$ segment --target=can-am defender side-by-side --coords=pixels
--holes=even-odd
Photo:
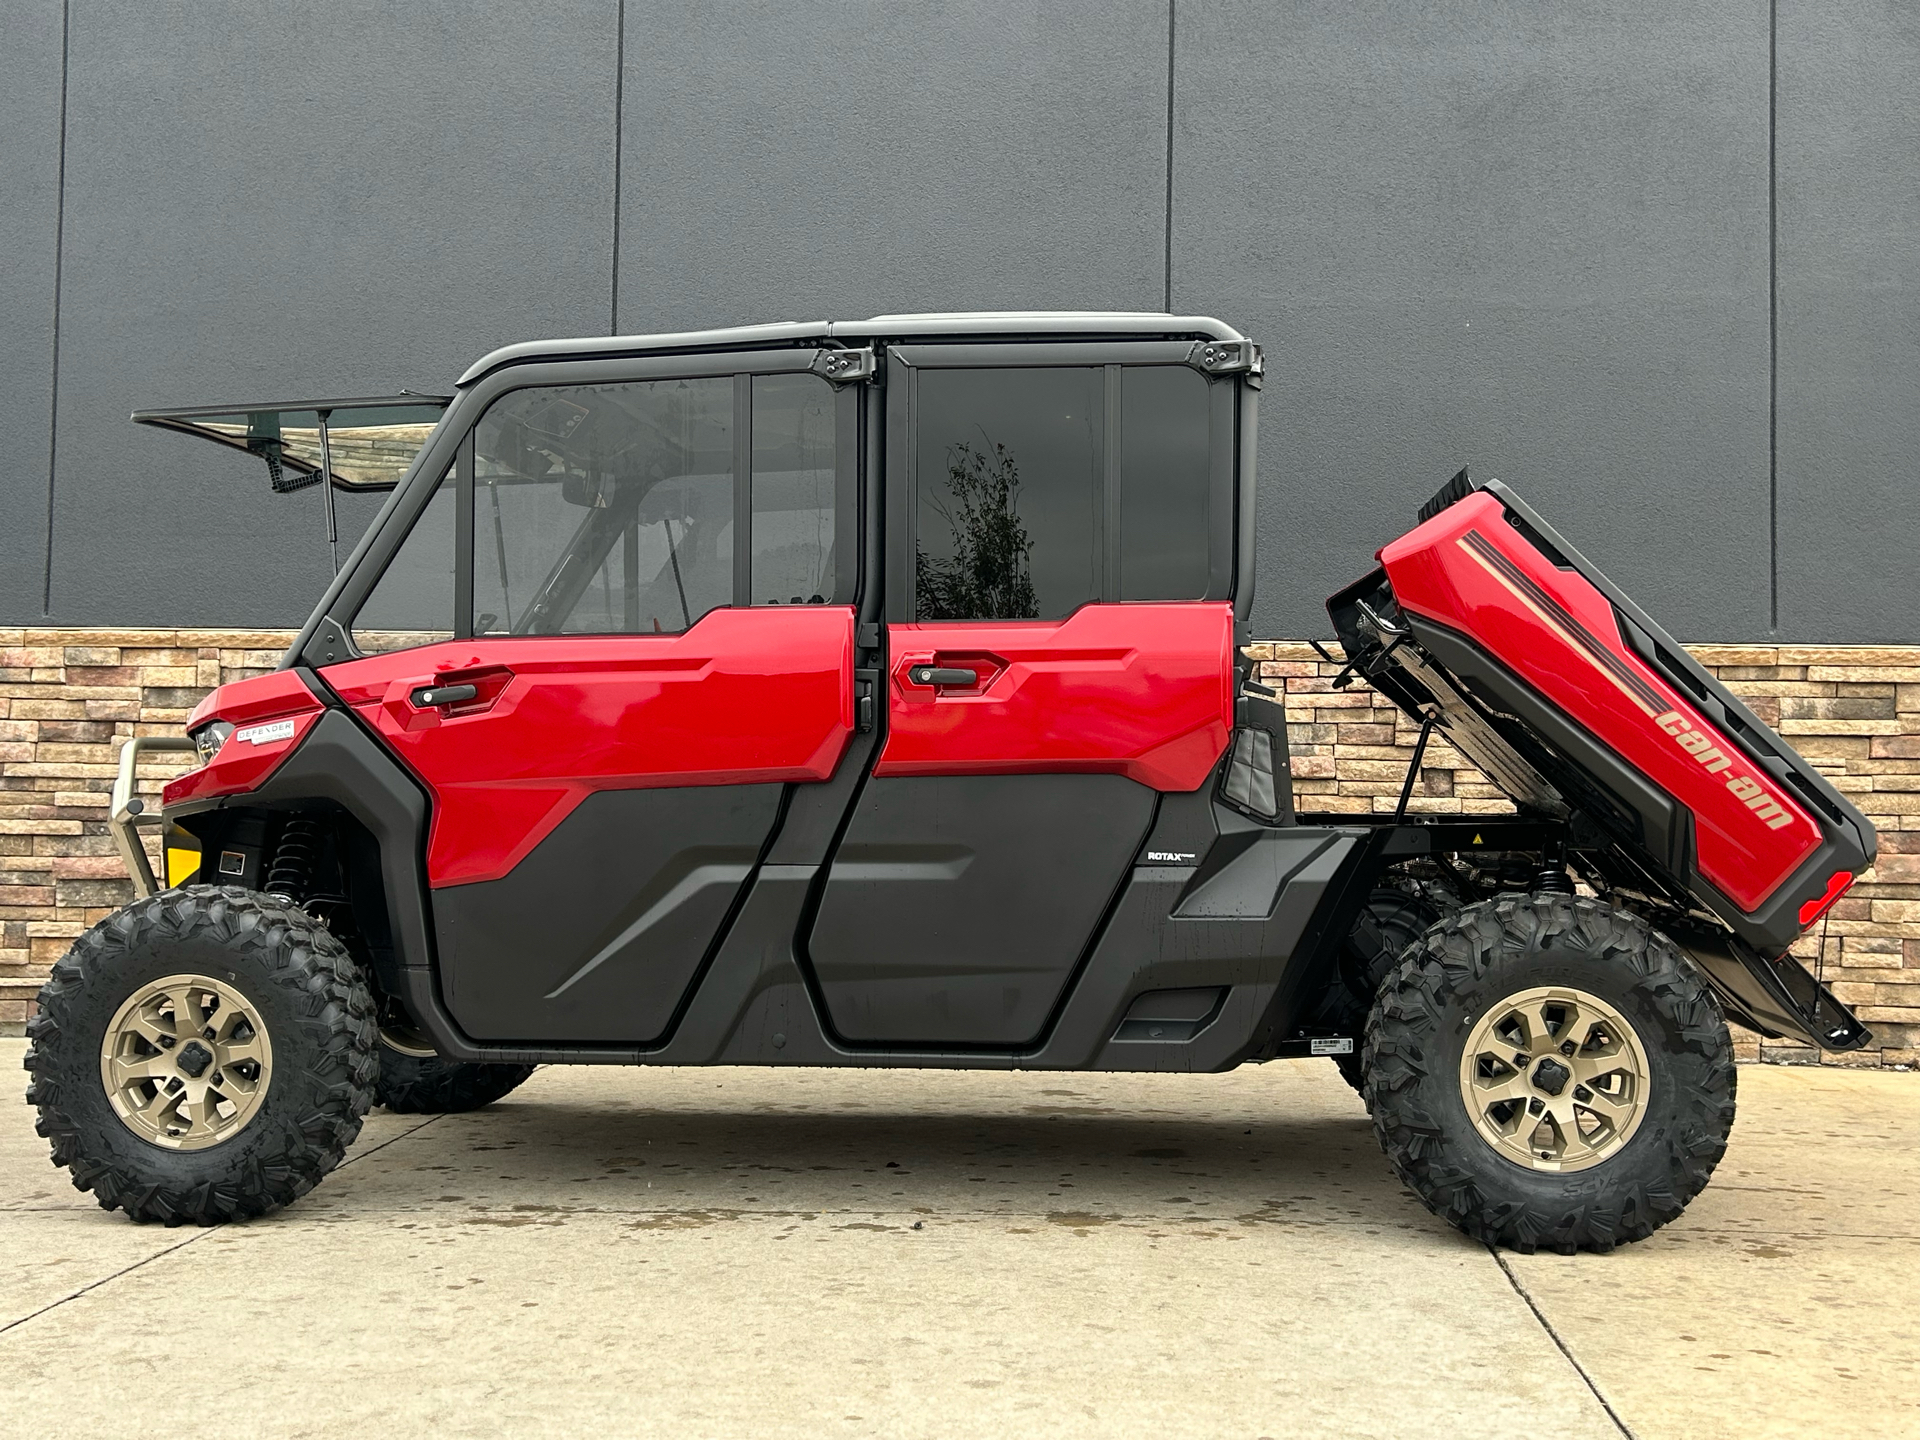
[[[1734,1073],[1727,1022],[1841,1051],[1867,1032],[1787,951],[1874,858],[1869,822],[1508,488],[1461,472],[1330,606],[1348,683],[1368,682],[1512,797],[1511,816],[1408,814],[1418,752],[1392,814],[1296,814],[1283,709],[1248,661],[1259,348],[1211,318],[1052,313],[916,316],[510,346],[473,365],[453,394],[139,414],[265,457],[277,486],[393,490],[276,672],[219,687],[175,738],[128,742],[112,813],[140,897],[90,930],[54,968],[30,1025],[30,1101],[73,1183],[137,1219],[205,1223],[256,1214],[298,1198],[338,1163],[371,1104],[439,1112],[488,1104],[546,1062],[1218,1071],[1277,1057],[1329,1055],[1362,1092],[1393,1167],[1426,1204],[1472,1236],[1521,1248],[1606,1249],[1672,1220],[1709,1179],[1733,1123]],[[139,750],[161,743],[199,750],[152,816],[132,793]],[[133,827],[162,822],[167,872],[156,880]]]

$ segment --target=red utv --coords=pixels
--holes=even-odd
[[[128,745],[114,811],[141,897],[82,936],[42,990],[27,1062],[42,1132],[78,1186],[138,1219],[209,1224],[289,1203],[337,1164],[371,1104],[428,1112],[488,1104],[545,1062],[1214,1071],[1284,1056],[1330,1056],[1364,1093],[1389,1160],[1427,1205],[1476,1238],[1514,1246],[1607,1249],[1670,1221],[1708,1180],[1734,1118],[1729,1016],[1764,1034],[1848,1050],[1867,1032],[1786,952],[1874,856],[1869,822],[1510,490],[1458,476],[1329,608],[1346,667],[1472,759],[1515,803],[1511,817],[1432,817],[1396,812],[1364,816],[1295,813],[1284,710],[1243,655],[1253,586],[1257,346],[1217,320],[1151,315],[924,315],[512,346],[473,365],[449,402],[414,396],[138,415],[264,456],[278,488],[392,490],[276,672],[215,690],[187,725],[202,764],[165,787],[163,816],[140,814]],[[132,826],[165,823],[168,887],[158,890]]]

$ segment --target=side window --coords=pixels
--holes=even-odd
[[[685,630],[708,611],[733,601],[733,379],[722,377],[525,389],[497,399],[476,425],[473,539],[474,634],[670,633]]]
[[[1098,595],[1101,570],[1097,521],[1103,469],[1104,371],[1096,367],[922,370],[916,382],[915,610],[917,620],[1059,619]]]
[[[452,638],[455,601],[455,481],[450,467],[354,619],[352,630],[355,644],[363,654],[383,653]]]
[[[820,604],[833,598],[835,590],[836,420],[834,391],[826,381],[804,372],[754,376],[751,382],[751,420],[752,440],[750,597],[751,604]]]
[[[1124,367],[1120,380],[1119,452],[1115,463],[1119,538],[1117,596],[1126,600],[1193,600],[1206,594],[1209,577],[1211,426],[1208,380],[1186,365]]]

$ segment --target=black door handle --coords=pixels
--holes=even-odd
[[[477,687],[471,683],[436,687],[424,687],[414,690],[410,696],[412,704],[420,708],[442,707],[472,701],[478,697]]]
[[[975,671],[968,669],[928,665],[910,666],[908,673],[911,683],[916,685],[942,687],[949,686],[972,686],[978,683],[978,676]]]

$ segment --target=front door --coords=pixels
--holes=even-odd
[[[854,1045],[1019,1049],[1039,1040],[1150,829],[1159,795],[1205,785],[1228,742],[1232,713],[1231,549],[1237,385],[1186,366],[1187,344],[893,347],[888,385],[887,736],[835,855],[806,951],[835,1032]]]
[[[703,357],[680,372],[572,383],[499,384],[352,624],[363,657],[324,668],[323,677],[430,791],[433,817],[424,855],[445,1001],[462,1030],[479,1041],[652,1043],[666,1036],[779,820],[787,787],[830,779],[853,730],[853,448],[858,400],[805,370],[812,352]],[[441,607],[442,631],[421,622],[425,600]]]

